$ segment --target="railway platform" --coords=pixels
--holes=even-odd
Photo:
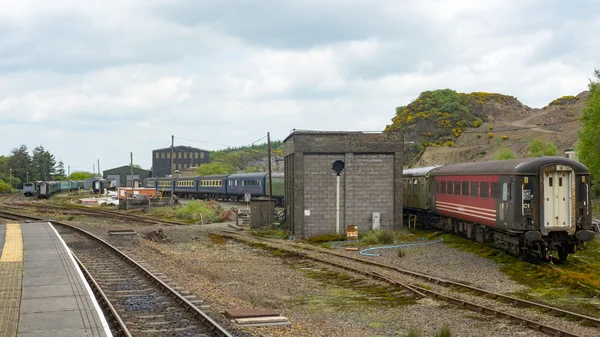
[[[105,318],[80,270],[65,243],[50,223],[19,223],[0,224],[0,336],[42,336],[46,337],[71,336],[113,336]]]

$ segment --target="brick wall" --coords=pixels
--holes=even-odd
[[[364,133],[356,132],[331,132],[297,131],[285,139],[285,179],[286,187],[285,204],[287,220],[297,238],[303,238],[336,232],[336,175],[330,167],[335,160],[343,160],[346,165],[341,177],[340,200],[340,233],[346,233],[346,225],[359,225],[359,233],[372,229],[372,212],[381,212],[381,228],[395,229],[402,228],[402,151],[403,145],[401,135]],[[305,215],[308,210],[311,215]]]
[[[359,225],[359,234],[372,228],[372,213],[377,212],[381,213],[381,217],[380,221],[382,229],[392,229],[394,213],[394,155],[384,154],[368,154],[360,155],[356,154],[350,162],[351,167],[347,174],[351,175],[352,179],[348,179],[346,186],[348,192],[349,200],[347,209],[348,219],[347,225]]]
[[[336,176],[331,167],[333,162],[337,160],[345,160],[344,155],[337,155],[305,154],[304,159],[304,210],[310,211],[310,216],[304,215],[304,227],[302,231],[304,237],[310,237],[323,234],[336,232]],[[345,205],[345,193],[344,189],[345,181],[345,174],[341,174],[340,179],[340,233],[345,233],[345,217],[344,213]]]

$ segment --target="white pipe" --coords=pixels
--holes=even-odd
[[[340,234],[340,185],[340,175],[338,174],[336,178],[337,182],[336,187],[336,234]]]

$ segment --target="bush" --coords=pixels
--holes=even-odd
[[[395,241],[395,236],[393,231],[389,230],[377,230],[373,231],[369,231],[359,236],[359,241],[363,243],[368,245],[385,244],[393,244]]]
[[[505,135],[503,135],[502,138],[502,140],[507,140],[509,137]]]
[[[500,149],[494,156],[494,160],[504,160],[515,159],[519,157],[512,151],[513,150],[508,149]]]
[[[219,214],[222,210],[219,206],[209,202],[199,201],[192,201],[188,202],[184,205],[173,208],[169,207],[163,207],[151,209],[150,214],[154,216],[160,216],[168,218],[172,218],[195,221],[201,221],[204,223],[209,223],[220,222]]]
[[[556,146],[553,142],[549,141],[550,142],[545,142],[539,139],[532,139],[529,144],[527,148],[527,153],[528,157],[556,156],[558,155],[558,150]]]
[[[489,139],[493,138],[494,136],[494,134],[492,133],[488,133],[487,136]]]
[[[8,183],[7,183],[2,180],[0,180],[0,193],[11,193],[12,191],[12,190]]]
[[[478,139],[482,138],[482,135],[481,134],[477,134],[477,138],[480,138]]]
[[[489,130],[493,130],[493,126],[489,126]]]

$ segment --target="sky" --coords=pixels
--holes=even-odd
[[[461,92],[485,91],[512,95],[528,106],[539,108],[564,95],[576,95],[586,89],[595,68],[600,67],[600,0],[577,1],[431,0],[301,0],[293,1],[255,0],[52,0],[0,0],[0,155],[9,155],[12,149],[24,144],[31,150],[40,144],[73,171],[92,171],[99,159],[101,170],[129,164],[131,151],[134,163],[150,169],[152,150],[170,146],[172,134],[176,144],[214,150],[265,142],[268,131],[272,140],[283,140],[294,129],[315,130],[381,131],[391,122],[397,106],[408,104],[423,91],[448,88]]]

